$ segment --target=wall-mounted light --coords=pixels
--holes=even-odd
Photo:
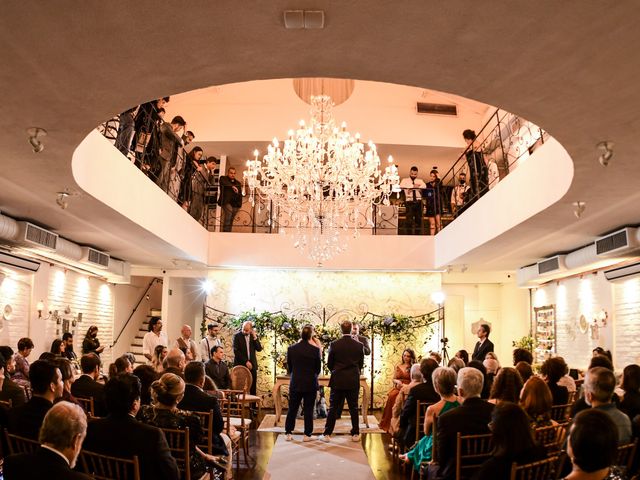
[[[214,288],[214,284],[212,280],[208,279],[207,279],[202,282],[201,287],[204,293],[209,294],[213,292]]]
[[[63,192],[57,192],[57,195],[56,202],[59,207],[64,210],[68,207],[68,202],[67,198],[69,197],[70,193],[65,191]]]
[[[47,135],[47,131],[45,129],[38,127],[31,127],[27,129],[27,133],[29,136],[28,140],[32,147],[34,153],[41,153],[44,149],[44,145],[41,141],[41,138]]]
[[[432,302],[440,306],[444,303],[446,297],[443,291],[436,291],[431,294],[431,298]]]
[[[38,317],[39,319],[42,318],[42,312],[45,308],[44,302],[41,299],[37,304],[36,308],[38,312]]]
[[[614,146],[613,142],[605,141],[601,141],[595,146],[602,152],[598,159],[599,163],[604,167],[607,167],[613,155],[613,146]]]
[[[586,202],[582,201],[577,201],[572,204],[574,208],[574,215],[579,219],[581,218],[586,208]]]

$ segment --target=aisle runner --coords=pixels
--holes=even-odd
[[[360,442],[352,442],[350,436],[346,435],[333,436],[330,443],[324,443],[316,439],[311,442],[302,442],[302,435],[294,435],[294,441],[287,442],[284,435],[279,435],[276,442],[268,465],[263,480],[296,480],[302,478],[331,479],[346,478],[356,480],[375,480],[375,477],[369,465],[367,457]]]
[[[278,427],[274,425],[275,415],[271,414],[265,415],[257,431],[284,433],[284,425],[286,417],[286,411],[279,421]],[[348,414],[344,415],[336,421],[334,432],[338,434],[349,434],[351,430],[351,422]],[[369,426],[367,429],[360,416],[360,433],[383,433],[383,430],[378,428],[378,420],[372,415],[368,415]],[[314,419],[314,434],[319,434],[323,432],[326,421],[326,419]],[[297,418],[294,433],[299,434],[303,434],[304,424],[304,420],[301,418]]]

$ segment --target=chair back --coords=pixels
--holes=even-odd
[[[171,454],[174,458],[182,475],[182,480],[191,480],[190,473],[190,447],[189,428],[187,427],[183,430],[161,428],[167,441]]]
[[[480,465],[490,457],[491,447],[491,434],[471,435],[463,435],[458,431],[456,445],[456,479],[470,478]]]
[[[544,427],[534,428],[534,436],[537,443],[544,447],[549,455],[559,452],[562,448],[565,437],[566,429],[565,425],[557,424],[559,425],[552,425]]]
[[[224,401],[220,403],[222,416],[225,420],[226,432],[229,435],[232,423],[237,428],[245,429],[245,423],[246,403],[245,401],[246,391],[242,390],[224,390],[225,395],[226,397]]]
[[[198,416],[200,420],[201,426],[203,433],[204,443],[198,445],[200,449],[209,454],[212,454],[213,446],[213,441],[212,437],[213,433],[213,410],[206,412],[200,412],[194,411],[193,414]]]
[[[545,480],[558,478],[564,459],[564,454],[556,454],[545,459],[527,464],[519,465],[515,463],[512,464],[510,480]]]
[[[10,409],[12,406],[12,400],[10,399],[6,400],[0,400],[0,407],[5,407],[3,408]]]
[[[138,457],[134,455],[132,459],[114,457],[103,455],[93,452],[82,450],[80,456],[81,463],[83,472],[91,476],[97,480],[107,480],[111,479],[118,480],[140,480],[140,470]]]
[[[432,438],[432,449],[431,462],[434,463],[438,463],[437,452],[437,422],[438,418],[437,414],[434,414],[434,417],[430,434],[431,434]]]
[[[568,403],[569,404],[555,405],[552,406],[550,414],[552,419],[559,423],[568,423],[570,419],[570,413],[572,404]]]
[[[7,446],[8,446],[9,454],[34,453],[38,449],[40,445],[38,441],[13,434],[9,433],[5,428],[5,435]]]
[[[630,472],[634,459],[638,441],[637,437],[632,443],[625,444],[617,446],[617,452],[615,461],[614,465],[625,468],[625,472]]]
[[[85,412],[87,416],[95,417],[94,402],[94,401],[93,397],[87,397],[89,398],[81,397],[76,397],[76,399],[79,403]]]
[[[416,401],[415,434],[415,442],[418,442],[423,435],[424,437],[424,429],[423,427],[427,408],[433,404],[424,401],[418,400]]]
[[[234,390],[240,390],[249,391],[251,387],[253,380],[253,376],[251,371],[247,367],[240,365],[233,367],[230,373],[231,379],[231,388]]]

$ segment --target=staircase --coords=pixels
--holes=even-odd
[[[143,339],[144,335],[148,332],[148,328],[149,318],[147,317],[142,323],[137,331],[135,336],[131,342],[130,347],[128,351],[135,355],[136,361],[134,368],[139,365],[147,364],[147,360],[143,354]]]

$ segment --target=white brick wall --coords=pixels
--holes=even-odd
[[[30,307],[31,289],[31,285],[28,276],[11,274],[0,281],[0,345],[8,345],[17,351],[17,343],[20,338],[27,336],[28,332],[28,323]],[[6,305],[12,306],[12,314],[9,320],[5,320],[2,315]]]
[[[640,277],[622,282],[614,284],[614,296],[613,300],[615,315],[615,336],[616,346],[614,358],[617,368],[622,368],[627,365],[633,363],[640,363]]]

